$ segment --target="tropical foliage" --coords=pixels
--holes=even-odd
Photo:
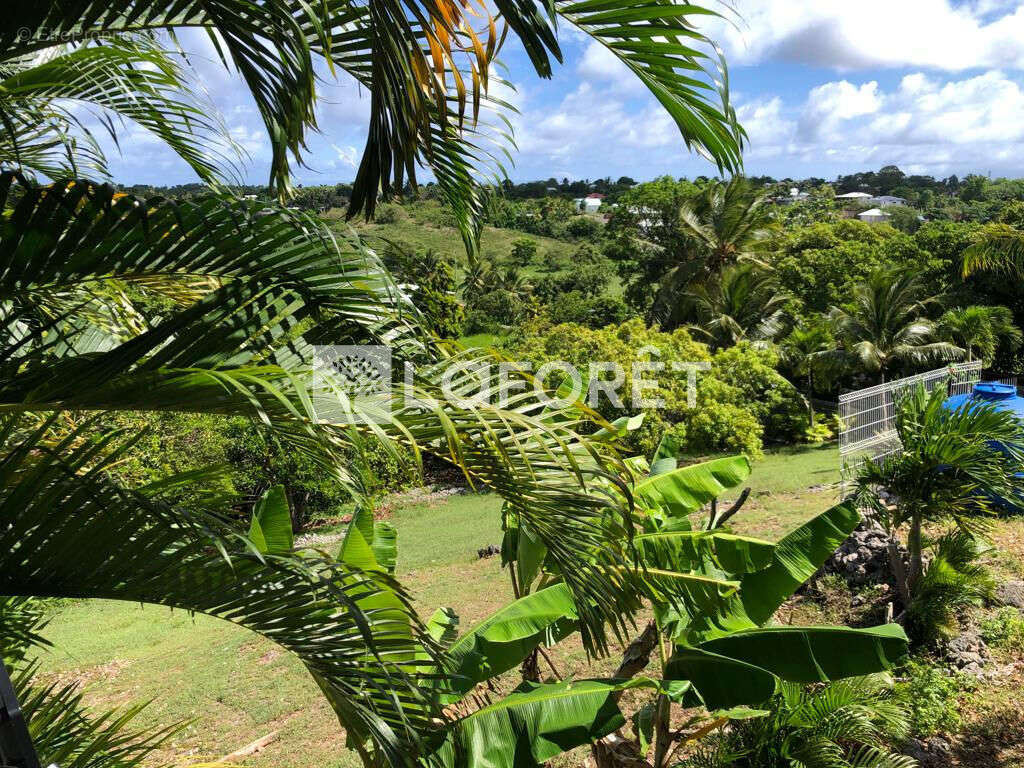
[[[923,284],[917,276],[909,272],[901,273],[881,270],[873,273],[864,284],[857,287],[853,300],[849,305],[833,308],[832,316],[837,338],[843,345],[844,351],[855,358],[865,370],[877,373],[883,382],[897,364],[917,365],[929,362],[940,363],[958,359],[964,354],[962,349],[948,342],[935,340],[935,324],[924,315],[924,309],[937,301],[936,297],[927,295]]]
[[[225,498],[181,507],[167,493],[184,485],[202,485],[209,472],[170,476],[133,489],[116,483],[109,470],[131,449],[131,437],[118,432],[96,435],[89,413],[177,411],[243,416],[271,425],[280,439],[358,494],[364,483],[357,457],[367,440],[432,451],[461,467],[468,477],[509,495],[511,515],[525,509],[577,603],[582,640],[590,649],[603,649],[606,626],[618,624],[646,587],[626,551],[606,542],[596,521],[625,514],[628,505],[586,491],[592,477],[616,477],[615,460],[576,436],[577,412],[537,414],[528,402],[519,411],[439,406],[436,389],[446,358],[422,331],[418,313],[370,251],[354,238],[338,240],[310,216],[215,192],[189,200],[138,199],[79,177],[107,170],[98,144],[61,98],[112,112],[148,128],[213,185],[230,179],[229,139],[189,95],[196,89],[183,55],[160,46],[178,26],[206,30],[224,62],[238,72],[256,103],[273,149],[269,183],[285,198],[308,131],[314,128],[317,63],[354,78],[372,94],[369,135],[348,210],[372,214],[378,199],[401,189],[421,163],[432,170],[470,249],[475,247],[492,139],[503,140],[484,115],[503,105],[487,91],[500,33],[495,17],[453,4],[410,7],[277,3],[110,4],[80,1],[15,8],[1,32],[0,162],[15,169],[0,176],[4,270],[0,446],[4,532],[3,595],[130,599],[218,615],[264,634],[300,656],[331,702],[353,746],[368,763],[406,763],[439,721],[438,701],[418,678],[435,667],[440,648],[419,625],[400,586],[366,559],[292,553],[285,543],[292,530],[282,488],[258,505],[247,535],[223,514]],[[570,2],[541,13],[508,3],[497,8],[544,77],[561,54],[554,29],[556,15],[602,40],[656,95],[679,126],[684,141],[735,170],[742,141],[724,87],[706,89],[717,69],[692,44],[708,43],[677,10],[635,4],[612,12]],[[330,370],[311,376],[315,344],[389,344],[399,362],[421,362],[412,397],[355,402]],[[160,299],[167,311],[149,318],[134,306],[140,294]],[[707,76],[706,82],[676,76],[676,66]],[[666,32],[655,43],[644,32],[651,23]],[[32,174],[58,179],[43,187]],[[89,556],[68,559],[71,547]]]
[[[771,768],[775,766],[798,768],[912,768],[918,764],[912,758],[891,752],[888,741],[905,737],[909,732],[909,724],[901,704],[892,696],[892,683],[882,675],[834,682],[809,691],[798,685],[784,684],[774,698],[769,716],[744,721],[728,732],[717,734],[699,747],[697,752],[681,764],[687,768]]]
[[[970,540],[957,537],[940,540],[934,572],[927,574],[924,564],[924,524],[952,520],[967,537],[985,531],[984,513],[1017,499],[1016,476],[1024,460],[1024,425],[1011,413],[997,408],[994,404],[966,399],[952,409],[945,407],[945,393],[941,387],[929,393],[920,384],[903,393],[896,406],[895,428],[903,449],[877,460],[866,460],[858,471],[857,483],[864,500],[870,503],[891,534],[906,530],[908,555],[907,565],[892,545],[889,559],[902,605],[913,612],[934,612],[924,606],[944,602],[956,609],[942,585],[960,579],[949,571],[960,573],[973,559]],[[886,505],[877,493],[883,489],[895,499],[895,505]]]

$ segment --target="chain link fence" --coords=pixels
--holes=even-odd
[[[981,381],[982,361],[973,361],[949,366],[840,395],[838,406],[840,422],[839,438],[840,482],[840,496],[845,497],[858,466],[867,458],[878,459],[895,452],[901,447],[895,428],[894,399],[899,392],[922,383],[928,392],[939,386],[945,386],[948,396],[971,392],[975,383]],[[1004,381],[1017,385],[1015,379]]]

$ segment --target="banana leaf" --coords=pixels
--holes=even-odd
[[[740,484],[750,475],[750,465],[746,456],[733,456],[688,466],[651,477],[636,484],[632,492],[638,503],[651,509],[660,509],[670,516],[686,516],[698,510],[725,491]]]
[[[523,597],[502,608],[460,637],[448,651],[453,663],[453,676],[452,687],[456,693],[465,694],[477,683],[511,669],[523,661],[538,644],[557,642],[577,630],[577,614],[571,593],[565,585],[560,583]]]

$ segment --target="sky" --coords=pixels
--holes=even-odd
[[[1024,1],[987,0],[733,0],[737,15],[703,24],[701,29],[720,45],[729,64],[732,100],[749,138],[744,162],[746,173],[781,178],[826,177],[895,164],[909,174],[1024,176]],[[637,80],[602,45],[569,28],[559,28],[565,61],[549,80],[539,79],[511,36],[501,56],[514,89],[504,93],[520,112],[513,117],[518,151],[508,173],[513,180],[599,178],[716,175],[716,167],[686,149],[673,122]],[[296,181],[309,185],[352,181],[361,154],[368,117],[368,94],[344,79],[320,86],[319,133],[309,138],[308,168],[298,169]],[[224,69],[204,36],[181,36],[204,86],[235,139],[247,150],[246,181],[264,184],[269,170],[269,147],[259,118],[237,76]],[[121,183],[177,184],[196,180],[190,169],[140,128],[127,125],[110,157],[114,178]]]

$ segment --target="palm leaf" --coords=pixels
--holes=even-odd
[[[153,603],[214,615],[262,634],[298,656],[327,693],[342,723],[357,742],[373,743],[392,762],[401,762],[403,753],[430,716],[430,702],[414,680],[416,673],[410,659],[431,643],[418,633],[415,616],[399,586],[382,574],[367,574],[321,558],[257,553],[228,523],[208,514],[186,512],[112,484],[103,471],[132,445],[116,434],[90,442],[87,424],[55,443],[48,441],[48,422],[25,434],[10,417],[0,427],[0,517],[3,521],[0,592],[11,595],[114,599]],[[385,610],[362,608],[382,593],[399,602],[404,621],[396,621],[394,603]]]

